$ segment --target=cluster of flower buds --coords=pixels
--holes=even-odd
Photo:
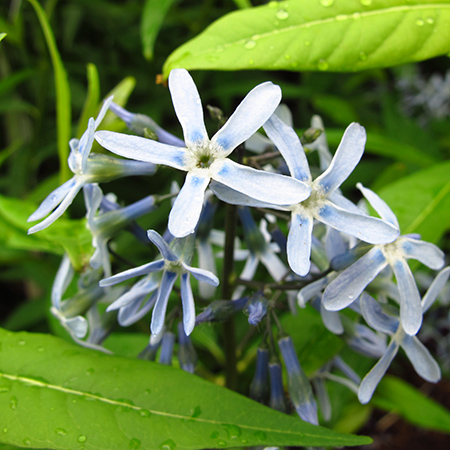
[[[419,375],[435,383],[440,377],[439,367],[417,336],[425,314],[446,284],[450,273],[440,249],[414,235],[400,235],[398,220],[386,203],[375,193],[358,183],[358,190],[380,217],[371,216],[364,205],[358,206],[343,195],[340,188],[362,158],[366,139],[365,129],[356,122],[348,126],[333,157],[329,151],[321,119],[313,116],[311,129],[300,139],[292,127],[290,112],[281,105],[281,88],[269,82],[256,86],[210,140],[204,123],[203,110],[196,86],[187,71],[178,68],[169,75],[169,87],[177,117],[183,129],[184,141],[170,134],[144,115],[130,113],[107,98],[96,120],[91,119],[82,139],[70,141],[69,165],[75,176],[48,196],[29,220],[46,219],[30,228],[30,233],[44,229],[61,216],[83,186],[88,224],[95,250],[88,267],[79,277],[78,294],[62,300],[75,272],[65,256],[56,277],[52,295],[52,312],[78,343],[99,349],[116,321],[122,327],[130,326],[151,313],[151,340],[139,357],[171,365],[176,348],[181,368],[194,373],[197,357],[190,335],[200,323],[228,320],[236,314],[247,314],[250,327],[262,334],[256,356],[256,370],[250,389],[250,397],[287,413],[293,408],[303,420],[318,424],[318,406],[326,420],[331,414],[325,381],[335,380],[356,391],[361,402],[366,404],[401,346]],[[283,331],[281,314],[296,313],[309,302],[320,312],[324,326],[356,351],[380,360],[362,380],[338,354],[316,372],[308,375],[303,371],[291,338]],[[163,195],[157,192],[122,208],[113,195],[104,196],[98,184],[129,175],[153,175],[158,164],[186,172],[185,184],[175,194]],[[120,264],[108,245],[122,229],[135,234],[137,244],[143,240],[157,248],[162,257],[113,275],[112,269]],[[134,220],[157,209],[157,203],[175,197],[168,219],[167,230],[142,230]],[[224,217],[221,201],[238,209],[240,239],[214,227],[215,216]],[[422,298],[407,260],[413,258],[439,273]],[[108,108],[124,121],[136,135],[96,130]],[[231,241],[231,258],[243,271],[229,280],[219,280],[216,267],[230,263],[224,258]],[[236,162],[229,157],[239,145],[255,155]],[[94,139],[105,149],[124,158],[118,158],[101,153],[90,153]],[[216,291],[219,282],[234,284],[225,300]],[[310,168],[307,153],[317,150],[320,165]],[[194,298],[207,305],[202,312],[196,311]],[[283,366],[287,372],[287,388],[283,387]],[[352,308],[351,317],[342,311]],[[124,283],[138,277],[132,284]],[[301,312],[297,317],[301,327]]]

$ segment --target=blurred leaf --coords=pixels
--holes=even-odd
[[[5,33],[0,33],[0,41],[1,41],[5,38],[7,34]]]
[[[79,121],[77,129],[77,136],[79,140],[87,128],[89,118],[96,116],[100,99],[100,93],[99,78],[97,69],[94,64],[87,64],[87,70],[88,90],[80,120]]]
[[[379,191],[379,195],[385,200],[397,216],[402,234],[419,233],[425,241],[436,243],[450,226],[450,183],[449,179],[450,167],[450,162],[446,161],[415,173],[387,186]]]
[[[16,86],[32,77],[36,75],[36,71],[32,69],[26,69],[17,71],[10,75],[0,80],[0,95],[3,95],[12,91]]]
[[[114,98],[114,102],[120,106],[124,107],[128,99],[136,84],[135,78],[130,76],[125,78],[115,87],[107,94],[106,98],[113,96]],[[118,123],[122,124],[121,126],[123,127],[123,122],[119,119],[109,110],[106,114],[104,119],[98,129],[107,129],[111,131],[116,131],[114,126],[111,126],[111,124]]]
[[[131,358],[136,358],[145,348],[149,342],[149,336],[142,333],[113,333],[104,341],[103,346],[114,353],[116,355]]]
[[[290,0],[281,2],[272,1],[263,6],[235,11],[217,20],[198,36],[175,50],[166,61],[163,68],[165,78],[173,68],[230,70],[261,69],[303,71],[330,71],[351,72],[372,68],[387,67],[408,62],[423,60],[448,53],[450,49],[450,0],[375,0],[368,2],[356,0],[339,1],[329,0],[314,1],[306,0]]]
[[[30,328],[46,318],[49,307],[49,300],[45,297],[40,299],[26,302],[21,304],[8,316],[7,320],[2,322],[2,327],[8,330],[17,331]]]
[[[327,115],[331,118],[338,124],[345,126],[352,122],[358,121],[356,113],[347,100],[333,95],[316,95],[311,99],[315,109],[317,109],[318,113]]]
[[[141,38],[144,57],[148,60],[152,60],[153,56],[154,46],[156,39],[165,17],[174,0],[146,0],[145,3],[142,14],[141,23]]]
[[[433,400],[428,398],[421,392],[404,381],[396,377],[387,375],[382,380],[378,386],[371,403],[372,404],[387,411],[397,414],[403,417],[412,424],[425,428],[450,433],[450,411],[445,408]]]
[[[87,228],[85,219],[77,220],[70,220],[61,218],[50,227],[32,235],[27,235],[28,226],[27,219],[36,209],[36,204],[22,200],[0,196],[0,238],[9,248],[16,249],[24,249],[51,252],[51,253],[60,254],[67,252],[75,268],[79,269],[87,264],[93,252],[91,235]]]
[[[71,137],[71,94],[66,72],[57,48],[52,30],[47,17],[40,4],[35,0],[28,0],[35,10],[42,28],[52,61],[55,79],[56,100],[57,122],[57,132],[58,152],[60,164],[60,180],[61,184],[69,179],[69,168],[67,164],[67,160],[69,151],[69,141]]]
[[[7,431],[0,434],[3,443],[54,449],[68,449],[84,445],[94,449],[175,449],[230,448],[242,443],[247,446],[274,445],[318,446],[323,445],[341,446],[365,444],[370,442],[369,438],[342,434],[304,422],[261,405],[240,395],[205,381],[181,370],[149,362],[107,355],[75,346],[52,336],[27,333],[13,333],[0,331],[2,346],[2,358],[0,366],[0,422]]]

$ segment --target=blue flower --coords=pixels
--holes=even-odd
[[[395,225],[374,217],[370,217],[339,193],[338,189],[354,169],[363,154],[366,137],[365,129],[357,123],[351,124],[347,129],[329,167],[316,180],[312,179],[306,156],[296,132],[273,114],[264,126],[265,131],[283,156],[293,178],[306,184],[311,190],[311,194],[305,201],[285,203],[291,211],[291,223],[287,243],[288,262],[292,270],[301,277],[307,275],[310,269],[310,262],[313,222],[317,220],[335,229],[373,244],[379,244],[394,241],[399,233]],[[225,201],[242,205],[261,207],[276,207],[267,199],[250,198],[238,192],[232,192],[229,188],[215,182],[211,187],[217,196]]]
[[[371,398],[373,393],[398,351],[400,347],[402,347],[417,373],[423,378],[430,382],[437,382],[441,376],[440,370],[438,365],[424,345],[419,340],[416,336],[411,336],[406,334],[397,317],[386,314],[379,303],[366,293],[362,294],[360,302],[363,315],[368,324],[375,329],[392,337],[387,349],[381,358],[364,378],[361,383],[358,393],[359,400],[363,403],[367,403]],[[450,267],[447,267],[438,274],[423,298],[421,304],[422,312],[425,313],[435,300],[447,281],[450,275]]]
[[[256,132],[272,114],[281,99],[281,89],[270,82],[261,84],[253,89],[245,98],[225,124],[210,140],[204,124],[202,106],[197,89],[188,72],[183,69],[174,69],[169,76],[169,86],[175,110],[183,129],[186,147],[182,148],[165,144],[140,137],[105,131],[100,131],[95,134],[95,138],[101,145],[114,153],[131,159],[165,165],[188,172],[183,186],[171,210],[168,226],[170,232],[176,237],[183,237],[193,232],[198,222],[203,205],[205,191],[212,179],[258,200],[263,200],[279,205],[302,201],[309,196],[310,190],[304,183],[282,175],[261,171],[235,163],[228,157],[233,150]]]
[[[101,182],[107,182],[123,176],[153,174],[155,170],[154,164],[146,164],[120,160],[110,156],[95,153],[91,154],[92,145],[94,140],[94,134],[104,117],[112,100],[111,96],[104,103],[97,119],[90,118],[87,129],[80,139],[72,139],[69,143],[71,151],[68,160],[69,166],[74,176],[47,196],[35,212],[28,218],[28,222],[40,220],[53,211],[48,217],[28,230],[28,235],[43,230],[56,221],[67,209],[83,186],[88,183]]]
[[[171,247],[155,230],[148,230],[148,237],[152,243],[156,245],[164,258],[135,268],[128,270],[105,279],[100,282],[100,286],[110,286],[137,276],[149,275],[141,280],[142,285],[138,288],[139,294],[130,296],[126,294],[108,307],[108,311],[123,308],[137,300],[141,301],[146,294],[154,290],[159,286],[157,293],[153,296],[154,306],[151,324],[151,331],[153,335],[160,333],[163,328],[169,297],[176,280],[180,275],[181,281],[181,295],[183,310],[183,322],[186,335],[190,335],[195,325],[195,311],[194,300],[190,284],[190,274],[198,280],[217,286],[220,282],[215,275],[206,270],[190,267],[185,261],[190,261],[193,252],[189,248],[192,236],[182,239],[173,239]],[[153,275],[154,272],[162,272],[161,282],[156,281]]]
[[[394,272],[400,295],[400,313],[402,326],[408,335],[416,335],[422,323],[422,311],[420,295],[412,273],[406,260],[411,258],[419,261],[425,265],[435,270],[441,269],[444,264],[444,254],[436,245],[416,239],[417,236],[405,235],[400,237],[391,243],[383,245],[376,245],[362,257],[345,270],[328,285],[324,292],[322,299],[325,308],[332,311],[340,310],[351,304],[385,267],[390,266]],[[398,228],[398,222],[394,214],[383,200],[370,190],[358,183],[358,187],[366,198],[381,217]]]

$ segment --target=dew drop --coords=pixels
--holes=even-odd
[[[139,439],[135,438],[134,438],[130,440],[129,444],[129,448],[133,450],[135,450],[139,449],[141,445],[141,441]]]
[[[86,442],[86,438],[87,439],[85,435],[80,435],[77,439],[78,442],[82,443]]]
[[[256,42],[253,40],[249,40],[244,44],[244,48],[248,49],[252,49],[256,47]]]
[[[347,20],[348,18],[348,16],[344,14],[340,15],[338,15],[336,16],[336,20],[339,21]]]
[[[268,4],[269,7],[274,8],[278,6],[278,1],[270,1]]]
[[[352,300],[356,297],[355,296],[353,292],[349,292],[348,294],[348,298],[351,300]]]
[[[425,22],[421,19],[417,19],[419,20],[415,20],[417,21],[415,22],[417,26],[421,26],[420,27],[424,25]]]
[[[359,59],[363,61],[365,61],[367,58],[367,54],[363,51],[362,50],[359,54]]]
[[[94,369],[92,368],[90,368],[86,370],[86,375],[90,376],[91,375],[94,373]]]
[[[325,71],[327,70],[329,66],[327,62],[325,60],[321,59],[319,61],[317,66],[320,71]]]
[[[77,403],[77,399],[72,399],[72,403]]]
[[[219,440],[217,443],[218,446],[220,447],[224,447],[226,446],[226,442],[222,440]]]
[[[21,345],[22,346],[26,344],[26,341],[22,339],[18,341],[18,345]]]
[[[146,409],[142,409],[139,414],[140,414],[141,418],[142,417],[148,418],[151,417],[152,413],[148,410]]]
[[[44,347],[40,346],[37,348],[37,349],[38,352],[42,352],[46,349]]]
[[[147,395],[151,394],[151,390],[150,389],[146,389],[144,392],[145,395]]]
[[[219,433],[216,431],[215,431],[211,433],[210,438],[213,439],[217,439],[215,438],[219,437]]]
[[[31,440],[27,438],[26,437],[23,441],[23,444],[27,446],[31,445]]]
[[[262,441],[266,439],[266,433],[262,431],[258,431],[254,433],[255,438],[257,438],[257,439]]]
[[[248,440],[246,439],[241,439],[241,443],[243,444],[247,444],[248,442]]]
[[[201,409],[201,408],[198,404],[194,409],[192,414],[191,415],[192,418],[196,418],[200,416],[202,412]]]
[[[171,439],[169,439],[165,441],[159,446],[159,450],[174,450],[176,447],[176,443]]]
[[[430,17],[429,16],[426,20],[427,23],[431,25],[432,24],[434,24],[434,19]]]
[[[276,18],[280,20],[286,20],[289,16],[289,12],[284,9],[279,9],[276,14]]]
[[[321,5],[325,7],[329,7],[329,6],[333,5],[334,1],[335,0],[320,0]]]
[[[16,397],[14,395],[12,398],[11,396],[10,403],[10,408],[14,410],[18,407],[17,406],[18,401]]]
[[[64,428],[56,428],[55,431],[56,434],[60,436],[64,436],[68,433],[67,432]]]
[[[361,18],[361,14],[358,12],[356,12],[352,14],[352,18],[355,20],[357,20]]]
[[[8,429],[9,428],[5,427],[2,429],[3,433],[7,433],[8,431]]]
[[[238,438],[241,434],[242,433],[240,427],[236,425],[230,424],[222,424],[222,426],[225,430],[227,434],[229,439],[234,439]]]
[[[370,6],[372,4],[372,0],[360,0],[360,3],[364,6]]]
[[[212,54],[205,56],[205,58],[206,60],[213,63],[219,60],[219,59],[216,55]]]

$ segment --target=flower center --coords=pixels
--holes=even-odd
[[[187,148],[187,165],[188,170],[203,169],[209,169],[213,166],[215,162],[222,159],[219,149],[214,146],[210,141],[206,141],[197,143]]]

